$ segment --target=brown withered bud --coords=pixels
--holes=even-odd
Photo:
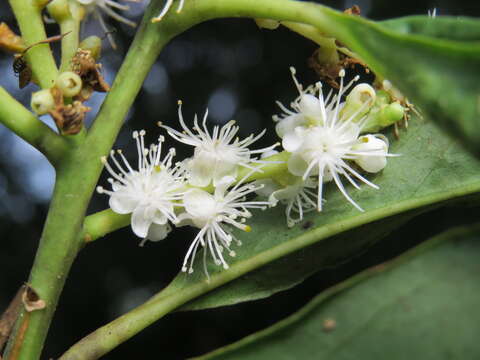
[[[361,11],[360,7],[357,5],[353,5],[352,7],[345,10],[344,11],[345,14],[352,15],[360,15]]]
[[[0,24],[0,49],[9,52],[16,53],[20,53],[24,51],[26,47],[24,43],[22,38],[14,33],[9,27],[6,23],[2,22]]]
[[[101,73],[101,64],[97,64],[90,50],[78,49],[72,60],[72,71],[78,75],[79,75],[83,83],[83,88],[79,95],[75,98],[80,101],[85,101],[90,97],[93,91],[102,92],[107,92],[110,90],[110,86],[105,81]]]
[[[370,73],[370,70],[365,63],[358,59],[350,57],[338,51],[339,58],[338,62],[334,63],[322,63],[318,60],[319,58],[318,53],[323,50],[321,48],[316,50],[312,56],[308,60],[308,66],[312,68],[318,75],[321,80],[324,81],[334,88],[338,89],[339,85],[337,81],[338,75],[341,69],[352,68],[359,64],[364,70],[366,74]]]
[[[81,101],[76,100],[72,104],[64,105],[55,109],[49,112],[55,122],[61,130],[63,135],[73,135],[79,133],[83,125],[83,121],[85,117],[85,113],[92,109],[83,105]]]
[[[64,105],[63,96],[60,90],[56,88],[51,89],[55,102],[55,108],[49,112],[57,126],[64,135],[73,135],[78,133],[82,129],[85,113],[92,109],[83,105],[81,101],[76,100],[71,104]]]

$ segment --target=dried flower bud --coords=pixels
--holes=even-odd
[[[71,104],[65,105],[59,105],[53,110],[49,112],[58,127],[64,135],[72,135],[77,134],[81,130],[83,125],[83,121],[85,117],[85,113],[92,109],[86,106],[85,106],[79,101],[75,101]]]
[[[79,49],[72,60],[72,71],[79,75],[83,82],[83,88],[78,100],[84,101],[88,99],[93,91],[104,92],[109,91],[110,87],[103,78],[100,71],[102,65],[97,64],[90,50]]]

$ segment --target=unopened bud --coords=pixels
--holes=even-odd
[[[39,115],[42,115],[47,113],[55,107],[55,103],[54,98],[50,90],[51,89],[44,89],[33,93],[31,99],[31,107],[33,111]]]
[[[61,73],[56,80],[56,85],[62,92],[65,97],[72,97],[76,95],[81,91],[82,87],[82,81],[80,77],[76,74],[70,71]]]

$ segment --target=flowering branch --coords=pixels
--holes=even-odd
[[[100,158],[108,154],[119,131],[125,117],[142,85],[143,81],[164,45],[173,37],[196,24],[209,19],[224,17],[239,17],[243,16],[309,23],[341,40],[346,33],[336,22],[342,15],[322,6],[289,0],[204,0],[186,2],[181,14],[167,14],[159,24],[152,24],[151,19],[160,13],[160,2],[154,1],[149,6],[131,48],[99,113],[86,138],[69,149],[57,170],[57,179],[51,205],[33,268],[30,275],[29,283],[47,305],[45,309],[32,313],[24,329],[23,345],[19,351],[18,359],[28,360],[39,358],[45,337],[66,277],[76,255],[84,242],[82,227],[87,206],[103,166]],[[70,350],[63,359],[94,359],[113,348],[176,307],[269,261],[269,257],[256,257],[245,263],[237,263],[231,271],[218,273],[211,283],[198,282],[169,297],[162,294],[135,311],[124,316],[112,324],[100,329]],[[40,15],[40,9],[31,4],[29,0],[11,0],[27,44],[45,37]],[[42,87],[50,87],[55,79],[57,71],[51,54],[46,45],[41,45],[30,53],[34,72]],[[300,237],[298,241],[286,243],[283,247],[275,248],[270,256],[277,258],[301,246],[318,240],[322,236],[317,232],[310,238]],[[92,238],[99,236],[109,226],[121,226],[121,220],[113,225],[99,215],[90,219],[86,227],[91,226]],[[349,226],[356,225],[374,214],[363,214],[349,220]],[[19,325],[10,339],[10,346],[18,340]],[[347,226],[339,226],[343,231]]]
[[[18,355],[19,360],[39,359],[44,341],[68,272],[78,252],[84,243],[82,228],[87,207],[103,166],[100,158],[109,152],[127,113],[152,65],[163,47],[172,37],[186,29],[190,23],[186,22],[175,26],[170,22],[155,26],[149,22],[154,15],[151,9],[146,11],[144,20],[110,91],[89,133],[82,142],[78,142],[68,150],[57,170],[56,184],[49,211],[33,267],[30,274],[29,283],[47,305],[43,310],[32,313],[24,333],[19,332],[23,325],[21,316],[7,346],[6,357],[19,336],[23,336],[23,343]],[[43,79],[42,86],[48,87],[52,84]],[[55,79],[57,75],[50,72],[50,79]],[[22,0],[17,2],[25,6],[26,0]]]
[[[6,90],[0,87],[0,118],[0,122],[2,123],[20,137],[43,153],[52,164],[57,165],[68,148],[67,140],[56,133],[46,125],[38,119],[21,104],[8,94]]]
[[[17,20],[22,34],[22,37],[26,45],[31,45],[47,38],[41,14],[42,6],[32,0],[10,0],[10,4]],[[53,85],[58,73],[53,55],[48,44],[41,44],[30,49],[25,56],[32,69],[33,75],[41,88],[49,88]]]

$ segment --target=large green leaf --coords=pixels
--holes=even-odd
[[[411,16],[401,18],[393,19],[380,22],[381,25],[406,35],[411,34],[422,35],[449,40],[460,41],[470,41],[474,44],[480,42],[480,21],[474,18],[460,17],[439,17],[434,19],[423,16]]]
[[[282,209],[273,209],[266,212],[257,212],[251,220],[252,232],[235,234],[243,241],[243,246],[237,249],[237,257],[230,260],[230,270],[224,271],[209,265],[211,281],[207,282],[202,270],[202,256],[198,255],[198,260],[194,266],[196,270],[191,276],[181,273],[169,286],[149,302],[156,303],[181,293],[190,291],[201,294],[236,279],[231,285],[211,296],[207,295],[196,304],[188,305],[192,309],[227,305],[237,302],[265,297],[294,285],[316,270],[346,258],[368,244],[368,238],[354,237],[348,241],[324,241],[332,236],[371,222],[428,205],[480,191],[480,162],[428,122],[416,120],[398,141],[393,142],[391,151],[403,155],[389,160],[387,168],[372,179],[381,189],[377,190],[364,187],[359,191],[349,189],[353,198],[367,210],[363,213],[352,207],[343,197],[334,186],[327,187],[325,196],[327,200],[323,213],[311,213],[305,220],[313,223],[308,230],[299,225],[291,229],[287,228]],[[256,273],[251,272],[282,258],[279,262]],[[297,269],[289,275],[279,280],[289,269]],[[305,262],[302,257],[311,250],[311,256]],[[317,242],[314,248],[305,248]],[[343,250],[348,255],[341,257]],[[284,258],[296,252],[292,257]]]
[[[480,224],[470,228],[456,228],[432,239],[391,262],[368,270],[326,291],[318,296],[297,313],[269,328],[203,357],[200,359],[333,359],[400,359],[480,359],[480,349],[478,345],[480,300]]]
[[[401,226],[420,213],[420,210],[416,210],[394,216],[369,224],[363,225],[355,229],[326,239],[273,262],[217,289],[183,306],[180,310],[198,310],[236,304],[268,297],[278,292],[286,290],[295,286],[320,269],[337,266],[362,252],[369,246],[382,239],[390,233]],[[309,220],[304,222],[303,226],[311,224]],[[431,208],[427,207],[425,211]]]
[[[441,17],[436,18],[420,17],[409,17],[376,23],[353,16],[347,16],[334,12],[328,12],[328,17],[335,29],[331,31],[360,56],[375,72],[388,79],[406,95],[429,118],[445,128],[450,133],[460,138],[473,150],[480,154],[480,132],[478,128],[480,116],[480,21],[474,19]]]

